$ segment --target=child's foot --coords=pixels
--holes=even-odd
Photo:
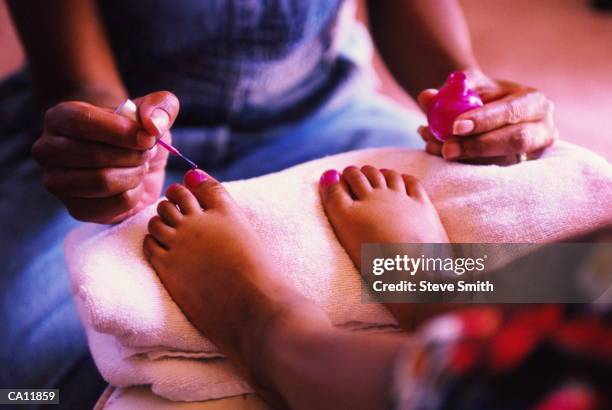
[[[290,311],[292,320],[296,318],[303,323],[314,321],[329,322],[325,314],[285,281],[263,247],[259,238],[242,212],[221,184],[200,170],[189,172],[186,176],[186,186],[175,184],[169,188],[166,195],[168,199],[161,202],[158,207],[158,215],[149,220],[148,234],[143,245],[145,254],[171,296],[193,324],[216,344],[227,355],[236,357],[241,355],[245,349],[253,349],[265,339],[261,332],[274,320]]]
[[[437,212],[424,189],[414,176],[403,175],[391,170],[379,170],[371,166],[359,168],[352,166],[345,169],[341,174],[334,170],[327,171],[321,176],[320,188],[323,205],[338,238],[356,266],[360,270],[361,258],[361,243],[441,243],[448,242],[448,237]],[[458,307],[454,305],[421,304],[407,303],[387,303],[386,306],[403,329],[412,331],[429,318],[437,314]]]
[[[402,175],[392,170],[380,170],[366,165],[360,169],[355,166],[347,167],[341,174],[334,170],[327,171],[321,176],[320,183],[321,198],[327,215],[341,243],[357,267],[360,267],[360,252],[362,243],[439,243],[448,242],[448,237],[437,212],[424,189],[414,176]]]

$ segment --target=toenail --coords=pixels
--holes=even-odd
[[[204,172],[200,170],[196,169],[187,172],[185,176],[185,180],[186,184],[190,187],[196,187],[198,186],[206,180],[208,179],[208,178]]]
[[[322,187],[327,187],[340,181],[340,175],[338,171],[333,169],[325,171],[321,176],[319,182]]]
[[[380,171],[383,172],[389,171],[389,169],[385,168],[381,168]]]
[[[352,169],[358,169],[356,170],[360,169],[358,167],[354,165],[349,165],[351,166],[348,166],[342,171],[345,172]]]

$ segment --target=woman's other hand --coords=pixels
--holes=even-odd
[[[559,135],[553,120],[553,103],[540,92],[534,88],[502,80],[494,81],[478,71],[467,73],[472,87],[478,92],[485,106],[462,113],[454,122],[454,136],[443,143],[434,138],[427,126],[420,127],[418,131],[426,143],[426,151],[431,154],[441,156],[448,160],[484,160],[501,163],[515,162],[518,155],[526,154],[530,158],[536,157],[546,148],[553,144]],[[418,101],[422,109],[426,111],[437,93],[437,89],[426,89],[419,94]]]
[[[171,143],[170,129],[179,111],[179,101],[171,92],[160,91],[135,99],[139,114],[140,124],[114,113],[114,108],[104,108],[77,101],[62,102],[49,109],[45,115],[43,133],[33,146],[32,153],[43,169],[43,179],[45,187],[62,201],[74,218],[82,221],[102,223],[116,223],[138,212],[158,198],[161,191],[168,154],[165,150],[156,148],[156,137],[161,134],[164,141]]]

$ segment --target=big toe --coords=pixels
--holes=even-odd
[[[332,169],[324,172],[320,177],[319,184],[320,193],[323,205],[327,213],[334,212],[334,210],[350,204],[352,199],[345,183],[341,179],[341,174],[337,171]]]
[[[226,206],[232,202],[231,197],[222,184],[200,169],[195,169],[187,172],[184,178],[185,185],[193,194],[204,209],[218,208]]]

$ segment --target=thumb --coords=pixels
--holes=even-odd
[[[140,122],[145,131],[151,135],[160,136],[167,132],[174,122],[179,112],[180,105],[177,97],[173,94],[167,91],[158,91],[136,99],[134,101],[138,107],[138,111]]]

